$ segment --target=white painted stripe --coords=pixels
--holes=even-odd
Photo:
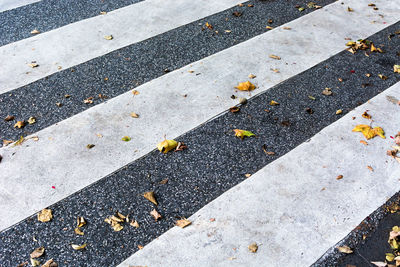
[[[316,261],[323,253],[342,239],[366,217],[400,189],[400,164],[395,160],[387,156],[386,152],[394,143],[393,138],[382,139],[377,137],[369,141],[368,147],[358,142],[363,139],[362,134],[352,132],[353,127],[358,124],[370,123],[360,115],[367,109],[373,117],[373,126],[382,126],[388,136],[398,133],[400,121],[399,113],[400,107],[386,101],[386,95],[393,95],[400,99],[400,83],[397,84],[324,129],[310,140],[262,169],[242,183],[228,191],[190,217],[194,224],[184,229],[175,227],[149,244],[125,261],[119,266],[290,266],[308,266]],[[254,242],[260,245],[257,254],[250,253],[247,247]],[[336,180],[337,175],[343,175],[343,180]],[[374,168],[373,173],[368,168],[368,164]],[[210,218],[215,218],[215,222],[210,222]]]
[[[0,73],[0,94],[30,83],[58,71],[58,65],[65,69],[103,55],[112,51],[157,35],[207,16],[217,13],[238,4],[242,0],[221,0],[217,1],[207,0],[147,0],[111,12],[107,14],[94,17],[64,26],[60,28],[0,47],[0,62],[5,62]],[[35,60],[40,66],[33,69],[27,65]],[[106,35],[112,35],[114,40],[105,40]]]
[[[13,9],[40,1],[40,0],[2,0],[0,2],[0,12],[4,12],[4,11]]]
[[[400,6],[392,2],[376,1],[380,8],[380,14],[384,14],[387,24],[383,24],[378,14],[371,12],[367,5],[369,0],[352,0],[345,3],[351,5],[355,12],[349,13],[346,6],[337,2],[323,9],[314,12],[285,25],[291,27],[291,31],[276,29],[147,83],[137,88],[140,94],[135,97],[129,92],[94,107],[37,133],[40,139],[37,143],[30,139],[20,147],[0,147],[0,154],[4,157],[0,167],[0,187],[9,192],[11,198],[0,204],[0,230],[90,184],[152,150],[165,134],[170,139],[182,134],[236,103],[229,97],[233,94],[248,97],[249,93],[235,92],[233,87],[240,81],[245,81],[250,72],[258,76],[254,81],[259,86],[255,92],[261,92],[280,82],[309,68],[343,49],[346,36],[355,39],[364,38],[400,19]],[[132,136],[132,142],[122,142],[121,138],[126,135]],[[269,59],[268,54],[275,54],[281,56],[282,60]],[[130,111],[140,114],[140,119],[129,118]],[[279,74],[269,71],[270,67],[281,69]],[[92,150],[85,149],[90,142],[96,145]],[[104,138],[97,138],[96,133],[101,133]],[[375,23],[366,23],[373,20],[379,21]],[[187,71],[194,70],[194,74]],[[53,184],[57,190],[52,189]]]

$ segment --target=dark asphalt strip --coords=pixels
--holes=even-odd
[[[43,0],[38,2],[5,11],[0,13],[0,46],[1,46],[33,36],[30,31],[37,29],[42,33],[85,19],[100,15],[100,12],[107,12],[143,1],[144,0],[121,0],[115,1],[93,0]]]
[[[245,174],[254,173],[307,140],[320,131],[360,104],[364,103],[400,80],[400,75],[392,73],[393,64],[400,59],[395,50],[400,46],[400,39],[397,35],[390,40],[386,37],[400,28],[400,22],[368,38],[377,45],[382,45],[386,53],[365,56],[363,51],[353,55],[346,51],[340,53],[304,72],[250,99],[246,105],[242,106],[239,113],[226,112],[175,139],[184,142],[189,146],[187,150],[165,154],[154,151],[135,161],[95,183],[51,206],[54,213],[54,220],[46,223],[39,223],[35,214],[0,233],[0,262],[6,266],[16,265],[29,259],[29,254],[35,248],[43,245],[46,249],[45,259],[53,258],[62,265],[71,266],[114,266],[122,261],[138,250],[138,245],[145,245],[172,227],[177,219],[190,216],[211,201],[245,179]],[[120,232],[115,232],[103,220],[117,210],[124,214],[129,214],[141,224],[138,229],[128,225]],[[159,204],[156,208],[164,218],[156,223],[149,213],[155,206],[140,195],[147,191],[154,191]],[[89,222],[84,228],[85,236],[78,236],[74,234],[76,216],[83,216]],[[241,140],[235,137],[232,130],[236,128],[250,130],[258,137]],[[71,248],[70,243],[78,244],[87,243],[87,248],[82,251],[75,251]],[[325,96],[320,93],[326,87],[332,88],[333,96]],[[262,148],[264,144],[269,151],[276,152],[274,156],[266,155]],[[279,101],[280,106],[267,106],[271,100]],[[381,80],[377,75],[378,73],[386,75],[389,79]],[[343,109],[343,114],[339,115],[334,114],[338,108]],[[311,108],[314,112],[310,115],[306,108]],[[164,179],[168,179],[167,184],[159,184]],[[372,73],[371,78],[366,77],[364,73]],[[313,96],[315,101],[308,97]]]
[[[299,1],[289,0],[262,1],[254,0],[245,3],[243,7],[235,7],[165,33],[139,43],[128,46],[74,67],[54,74],[33,83],[0,95],[0,118],[4,118],[9,115],[14,115],[16,120],[26,120],[31,116],[36,117],[37,122],[22,129],[13,128],[15,121],[5,122],[0,119],[0,139],[8,139],[15,140],[21,136],[33,133],[72,116],[106,100],[97,96],[101,94],[112,98],[153,79],[164,75],[166,69],[170,71],[174,70],[213,54],[266,32],[266,24],[275,27],[295,19],[314,10],[307,8],[303,13],[294,7],[298,4],[305,6],[306,0]],[[94,96],[94,104],[84,104],[83,100]],[[206,21],[215,27],[213,31],[203,27]],[[333,0],[318,1],[320,5],[331,3]],[[241,16],[237,17],[232,13],[241,12]],[[69,98],[65,98],[66,93],[72,96]],[[247,7],[250,2],[255,7]],[[232,33],[224,33],[228,28]],[[56,103],[62,103],[61,107],[57,107]],[[268,24],[269,19],[274,21]],[[103,79],[107,77],[107,82]]]

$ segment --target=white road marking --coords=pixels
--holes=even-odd
[[[0,3],[0,12],[2,12],[13,9],[23,6],[38,2],[41,0],[17,0],[19,1],[13,0],[1,0]]]
[[[395,143],[389,136],[398,133],[400,122],[399,113],[400,107],[386,101],[386,94],[400,98],[400,82],[324,129],[312,138],[277,160],[268,165],[237,186],[226,192],[190,217],[194,224],[184,229],[175,227],[159,237],[122,263],[119,267],[132,266],[295,266],[308,266],[316,261],[323,253],[342,239],[366,217],[375,210],[400,189],[400,163],[386,155],[386,151]],[[361,115],[366,109],[373,118],[373,127],[380,126],[385,130],[387,138],[382,140],[379,136],[369,140],[367,146],[358,142],[365,139],[361,133],[352,132],[353,127],[358,124],[370,124]],[[257,253],[250,253],[247,247],[255,241],[259,247]],[[335,178],[339,175],[344,175],[340,181]],[[373,166],[373,171],[369,170],[366,166]],[[214,223],[209,220],[215,218]]]
[[[367,6],[369,1],[350,0],[344,6],[338,2],[284,25],[291,27],[291,31],[278,28],[149,82],[137,88],[140,94],[135,96],[128,92],[36,133],[40,139],[37,143],[30,139],[21,146],[0,148],[0,154],[4,157],[0,166],[0,188],[6,191],[1,197],[8,200],[0,203],[0,230],[13,224],[92,183],[154,149],[157,143],[162,140],[165,133],[168,138],[174,138],[188,131],[237,103],[229,97],[233,94],[239,96],[250,97],[248,93],[235,91],[234,86],[239,82],[247,80],[250,72],[258,76],[254,81],[258,86],[254,93],[259,93],[284,80],[309,68],[343,49],[346,36],[355,39],[364,38],[399,20],[400,16],[400,6],[392,2],[378,1],[380,13],[385,15],[386,24],[382,24],[379,15]],[[274,60],[267,56],[271,54],[280,55],[283,60]],[[125,142],[120,140],[125,135],[131,136],[133,141]],[[133,119],[129,115],[133,111],[140,115],[140,119]],[[271,67],[281,69],[281,74],[270,71]],[[347,5],[351,5],[355,12],[347,12]],[[86,144],[96,144],[94,148],[87,150]],[[372,20],[377,20],[374,24],[366,23]],[[96,137],[99,132],[104,138]]]
[[[65,69],[103,55],[115,50],[149,38],[229,8],[241,2],[240,0],[221,0],[217,1],[207,0],[146,0],[108,13],[76,22],[47,32],[0,47],[0,62],[8,62],[3,65],[0,74],[0,94],[30,83],[59,71],[58,67]],[[40,66],[33,69],[27,65],[35,60]],[[104,36],[113,35],[113,40],[106,40]]]

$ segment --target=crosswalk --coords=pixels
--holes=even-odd
[[[52,258],[61,266],[309,266],[332,266],[325,258],[336,253],[334,247],[362,221],[399,190],[400,166],[396,160],[385,155],[399,129],[398,106],[393,99],[400,99],[400,74],[393,72],[393,65],[399,64],[400,1],[332,1],[247,1],[223,0],[219,1],[147,0],[117,5],[106,14],[88,15],[31,37],[13,41],[0,47],[0,117],[16,117],[0,124],[0,139],[17,141],[23,135],[23,142],[1,146],[0,179],[0,258],[3,266],[13,266],[29,261],[29,255],[35,248],[44,246],[46,254],[38,259],[43,263]],[[387,139],[376,137],[363,145],[361,133],[351,132],[357,124],[370,124],[384,128]],[[352,54],[345,50],[347,41],[367,38],[386,53],[362,51]],[[139,228],[126,224],[121,231],[114,231],[104,220],[118,211],[139,223]],[[162,154],[154,148],[165,137],[186,143],[188,149]],[[53,220],[45,223],[37,221],[37,213],[45,208],[53,210]],[[235,89],[236,84],[248,80],[256,85],[255,91],[243,92]],[[257,136],[241,140],[234,136],[233,129],[251,130]],[[75,234],[74,230],[77,216],[85,217],[84,235]],[[36,4],[22,2],[0,13],[0,20],[7,18],[6,13]],[[184,229],[173,227],[176,221],[186,217],[193,223]],[[32,116],[37,121],[20,129],[13,127],[17,121],[27,121]],[[143,192],[155,192],[157,207],[145,199]],[[155,221],[150,213],[155,208],[163,218]],[[88,244],[84,250],[74,250],[70,244]],[[258,243],[258,253],[249,252],[248,245]],[[238,113],[229,113],[229,108],[236,105],[241,109]],[[373,117],[370,121],[360,115],[366,110]],[[330,88],[332,95],[320,94],[324,88]],[[46,0],[35,3],[46,6]],[[121,141],[127,135],[131,141]],[[30,68],[32,62],[39,66]],[[268,104],[273,100],[279,105]]]

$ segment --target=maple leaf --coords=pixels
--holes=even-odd
[[[250,131],[243,130],[239,129],[234,129],[233,131],[235,132],[235,136],[240,138],[243,139],[244,137],[248,137],[255,136],[255,134]]]
[[[164,154],[177,147],[178,143],[177,141],[173,140],[165,140],[161,142],[157,145],[158,150]]]
[[[255,89],[257,87],[249,81],[247,81],[245,82],[240,83],[234,88],[236,88],[241,91],[251,91]]]
[[[368,140],[378,135],[379,136],[384,139],[387,138],[384,136],[384,132],[382,128],[380,127],[376,127],[372,128],[368,125],[362,124],[358,125],[351,131],[356,132],[362,132],[363,134]]]

